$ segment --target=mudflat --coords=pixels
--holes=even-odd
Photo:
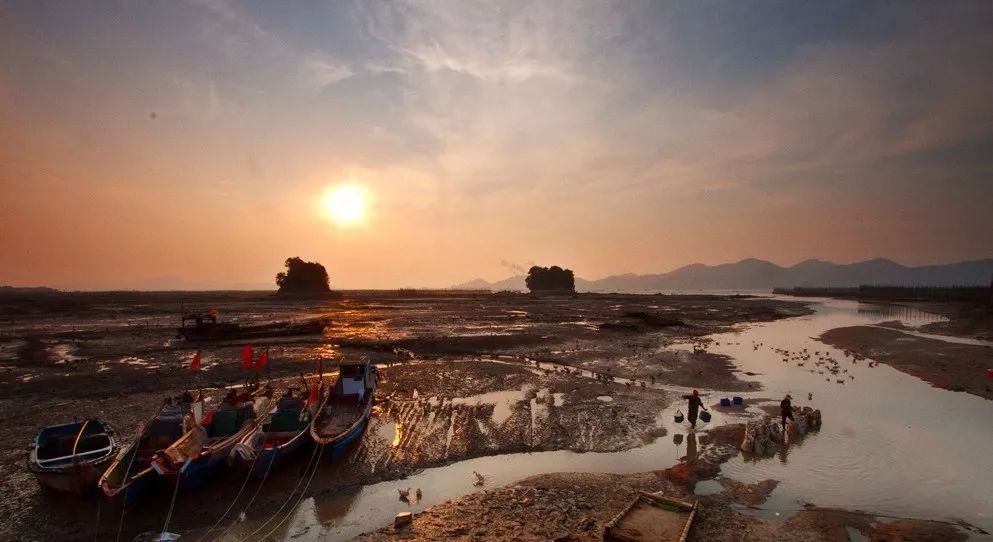
[[[99,498],[81,502],[40,490],[24,466],[24,448],[39,427],[92,415],[111,422],[126,445],[166,395],[199,388],[215,402],[226,392],[225,387],[242,383],[252,374],[241,368],[242,341],[199,345],[175,337],[182,312],[217,308],[221,319],[253,324],[327,317],[333,321],[323,334],[252,342],[256,353],[268,346],[271,360],[259,376],[277,386],[302,385],[299,374],[313,373],[320,358],[327,379],[339,360],[368,356],[381,367],[377,415],[347,460],[317,471],[306,496],[353,491],[373,482],[397,479],[423,469],[479,456],[531,450],[613,451],[640,446],[665,434],[654,422],[658,412],[677,398],[662,386],[692,386],[721,390],[753,389],[759,384],[741,379],[728,358],[701,351],[663,351],[666,345],[696,342],[739,323],[766,321],[809,313],[805,304],[740,296],[584,295],[562,297],[468,294],[421,296],[406,294],[284,299],[265,293],[221,292],[192,293],[122,293],[11,295],[0,300],[0,478],[6,491],[0,501],[0,538],[22,540],[115,538],[120,528],[122,540],[162,529],[168,510],[169,494],[154,495],[125,514],[101,507]],[[222,529],[234,522],[240,507],[228,511],[244,480],[226,471],[205,487],[180,495],[168,529],[174,532],[200,534],[223,518]],[[305,449],[296,463],[270,475],[246,513],[250,519],[271,514],[293,494],[311,452]],[[191,357],[200,349],[203,369],[195,374],[187,370]],[[244,487],[246,494],[260,488],[253,482]]]

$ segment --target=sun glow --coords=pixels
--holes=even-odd
[[[361,189],[352,185],[344,185],[328,189],[323,200],[324,211],[329,218],[341,225],[350,225],[358,223],[363,217],[365,213],[366,201],[365,195]]]

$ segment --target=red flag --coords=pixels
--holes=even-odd
[[[311,387],[310,393],[306,402],[304,408],[305,409],[311,406],[312,404],[316,404],[319,400],[319,394],[318,383],[314,382]]]
[[[192,371],[199,371],[200,369],[201,358],[200,351],[197,351],[193,357],[191,362],[190,369]]]
[[[248,369],[253,369],[253,352],[251,344],[246,344],[243,348],[241,353],[242,361],[243,368]]]
[[[256,369],[260,369],[264,367],[269,361],[269,351],[267,346],[265,351],[261,354],[256,362],[255,361],[254,368]]]

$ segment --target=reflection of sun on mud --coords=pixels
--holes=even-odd
[[[402,435],[402,424],[397,423],[395,427],[395,436],[391,444],[391,447],[396,448],[400,443]]]
[[[332,344],[324,344],[318,345],[310,349],[312,359],[325,359],[325,360],[338,358],[339,354],[338,348]]]
[[[338,312],[331,325],[325,331],[336,338],[370,340],[384,340],[410,336],[409,333],[398,334],[390,325],[391,320],[380,314],[375,314],[373,310],[365,308],[351,308]]]

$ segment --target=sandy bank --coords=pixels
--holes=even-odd
[[[900,331],[868,326],[854,326],[830,330],[821,336],[820,340],[837,348],[852,351],[869,359],[885,363],[899,370],[917,377],[939,388],[970,393],[988,399],[993,399],[993,380],[986,376],[987,369],[993,366],[993,348],[978,346],[949,343],[938,340],[908,335]]]

